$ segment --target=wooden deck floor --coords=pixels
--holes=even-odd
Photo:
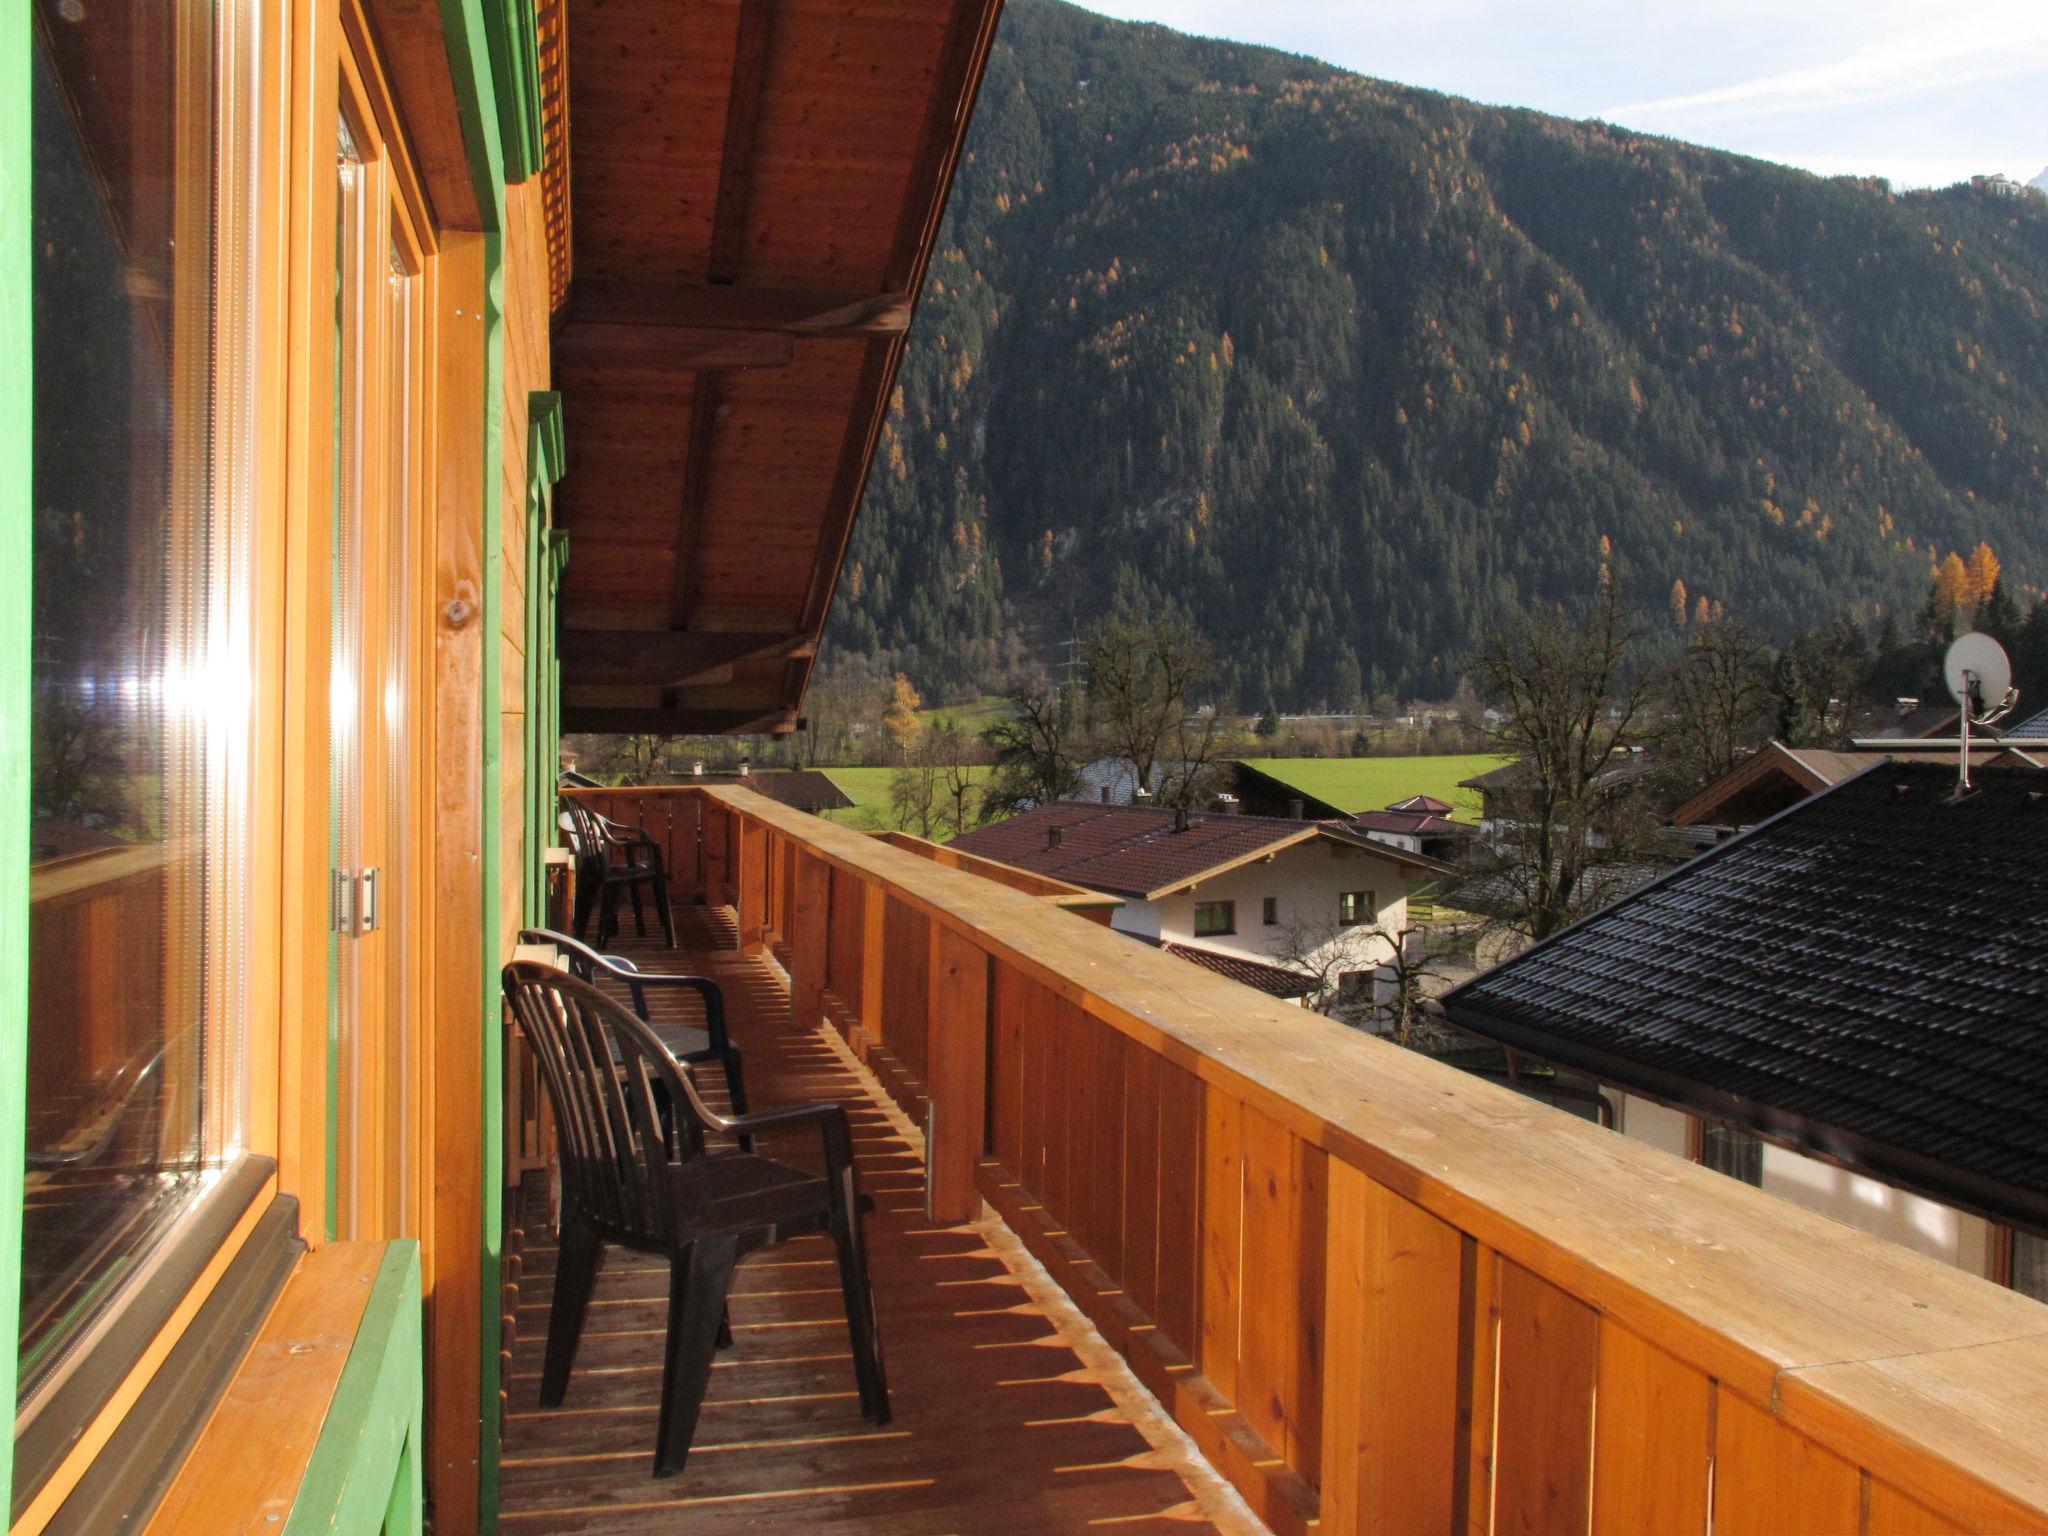
[[[543,1223],[528,1227],[503,1450],[501,1525],[509,1532],[801,1532],[803,1536],[1049,1533],[1236,1533],[1261,1529],[1200,1465],[1188,1471],[1184,1453],[1138,1427],[1148,1402],[1107,1386],[1122,1370],[995,1221],[934,1230],[922,1214],[922,1159],[912,1130],[829,1034],[794,1027],[781,977],[760,959],[739,956],[726,914],[679,909],[683,948],[673,952],[628,940],[617,945],[650,969],[695,969],[722,982],[755,1107],[829,1098],[849,1105],[864,1188],[877,1200],[867,1230],[895,1419],[879,1430],[859,1418],[835,1267],[825,1238],[805,1238],[753,1256],[740,1267],[731,1304],[735,1346],[719,1359],[688,1468],[674,1480],[651,1477],[667,1274],[659,1260],[610,1251],[565,1404],[549,1412],[536,1406],[554,1253]],[[815,1133],[762,1145],[769,1154],[815,1162]]]

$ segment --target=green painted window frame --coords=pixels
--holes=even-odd
[[[28,0],[0,0],[0,1400],[12,1404],[16,1396],[24,1160],[28,1009],[29,818],[28,760],[31,632],[29,591],[32,566],[32,349],[30,19]],[[11,1506],[12,1455],[0,1459],[0,1510]]]

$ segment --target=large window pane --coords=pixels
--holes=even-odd
[[[34,371],[34,592],[28,1165],[22,1256],[23,1394],[32,1393],[165,1227],[235,1149],[239,1128],[235,987],[223,977],[240,839],[229,794],[248,671],[235,643],[234,520],[222,511],[217,313],[215,16],[212,6],[181,0],[127,0],[113,5],[35,0],[33,77]]]

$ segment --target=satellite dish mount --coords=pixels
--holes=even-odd
[[[1948,647],[1943,666],[1946,686],[1959,705],[1960,759],[1956,794],[1958,798],[1970,790],[1971,727],[1987,727],[2005,718],[2018,702],[2018,690],[2011,685],[2011,664],[2002,646],[1988,635],[1973,631],[1959,637]]]

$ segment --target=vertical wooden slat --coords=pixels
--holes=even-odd
[[[1494,1482],[1494,1531],[1502,1536],[1586,1530],[1590,1512],[1591,1438],[1598,1318],[1589,1306],[1505,1258],[1500,1265],[1499,1332]]]
[[[1203,1258],[1201,1225],[1205,1091],[1200,1079],[1176,1064],[1159,1059],[1159,1177],[1156,1323],[1190,1360],[1199,1352],[1197,1325]]]
[[[1324,1530],[1334,1536],[1368,1532],[1430,1536],[1452,1529],[1460,1450],[1458,1365],[1464,1296],[1461,1287],[1463,1235],[1337,1159],[1330,1163],[1321,1510]]]
[[[1244,1185],[1243,1150],[1243,1110],[1239,1101],[1207,1084],[1202,1152],[1201,1217],[1201,1278],[1197,1366],[1222,1396],[1233,1401],[1237,1399]]]
[[[1779,1422],[1772,1414],[1725,1388],[1717,1388],[1715,1408],[1715,1465],[1712,1523],[1715,1536],[1780,1536],[1787,1532],[1855,1532],[1861,1528],[1861,1475],[1857,1467]]]
[[[1122,1123],[1123,1189],[1120,1278],[1133,1301],[1156,1320],[1158,1313],[1158,1262],[1160,1189],[1159,1136],[1162,1117],[1161,1060],[1157,1054],[1133,1041],[1123,1042],[1124,1096]],[[1175,1341],[1185,1347],[1186,1339]]]
[[[1239,1359],[1237,1406],[1253,1429],[1294,1468],[1315,1477],[1320,1469],[1321,1349],[1327,1156],[1260,1111],[1247,1108],[1243,1113],[1244,1182]]]
[[[966,937],[943,924],[932,923],[928,1086],[933,1112],[933,1129],[927,1150],[929,1214],[934,1222],[951,1224],[970,1220],[980,1211],[974,1171],[983,1154],[986,1125],[988,986],[988,961],[985,952]]]
[[[1024,1178],[1022,1112],[1025,1087],[1023,1066],[1024,1010],[1030,1001],[1025,982],[1012,967],[998,962],[994,968],[993,1024],[993,1058],[989,1067],[993,1090],[991,1134],[994,1158],[1019,1179]]]
[[[1110,1025],[1091,1016],[1086,1020],[1095,1042],[1093,1118],[1089,1155],[1090,1253],[1107,1272],[1121,1281],[1124,1275],[1123,1216],[1126,1182],[1124,1151],[1126,1037]],[[1143,1048],[1129,1045],[1130,1054],[1139,1054]]]
[[[1456,1493],[1454,1527],[1474,1536],[1485,1536],[1492,1530],[1495,1417],[1499,1339],[1500,1255],[1468,1236],[1461,1240],[1462,1289],[1466,1300],[1461,1312],[1459,1351],[1459,1433],[1466,1450]]]
[[[1022,1041],[1022,1089],[1019,1119],[1020,1139],[1019,1166],[1014,1170],[1036,1202],[1043,1206],[1047,1196],[1047,1151],[1049,1091],[1048,1086],[1048,1057],[1054,999],[1036,982],[1018,976],[1014,979]]]
[[[1625,1536],[1647,1529],[1697,1535],[1706,1531],[1712,1385],[1708,1378],[1613,1322],[1604,1320],[1599,1329],[1592,1528],[1595,1536]]]
[[[822,1018],[826,951],[830,918],[830,894],[829,871],[823,861],[808,854],[796,854],[792,866],[792,891],[789,899],[791,1004],[796,1022],[801,1026],[812,1026]]]
[[[1044,1088],[1044,1162],[1043,1187],[1038,1191],[1041,1204],[1062,1226],[1071,1221],[1072,1203],[1069,1197],[1070,1145],[1072,1134],[1070,1086],[1075,1066],[1075,1036],[1082,1020],[1078,1009],[1066,999],[1051,995],[1046,1013]]]
[[[862,881],[858,893],[861,921],[861,953],[858,1016],[861,1028],[874,1040],[882,1040],[885,1009],[884,988],[886,983],[885,942],[886,895],[881,886]]]
[[[758,951],[763,944],[767,907],[767,836],[765,828],[743,816],[735,815],[739,852],[738,886],[735,904],[738,910],[741,948],[743,952]]]

